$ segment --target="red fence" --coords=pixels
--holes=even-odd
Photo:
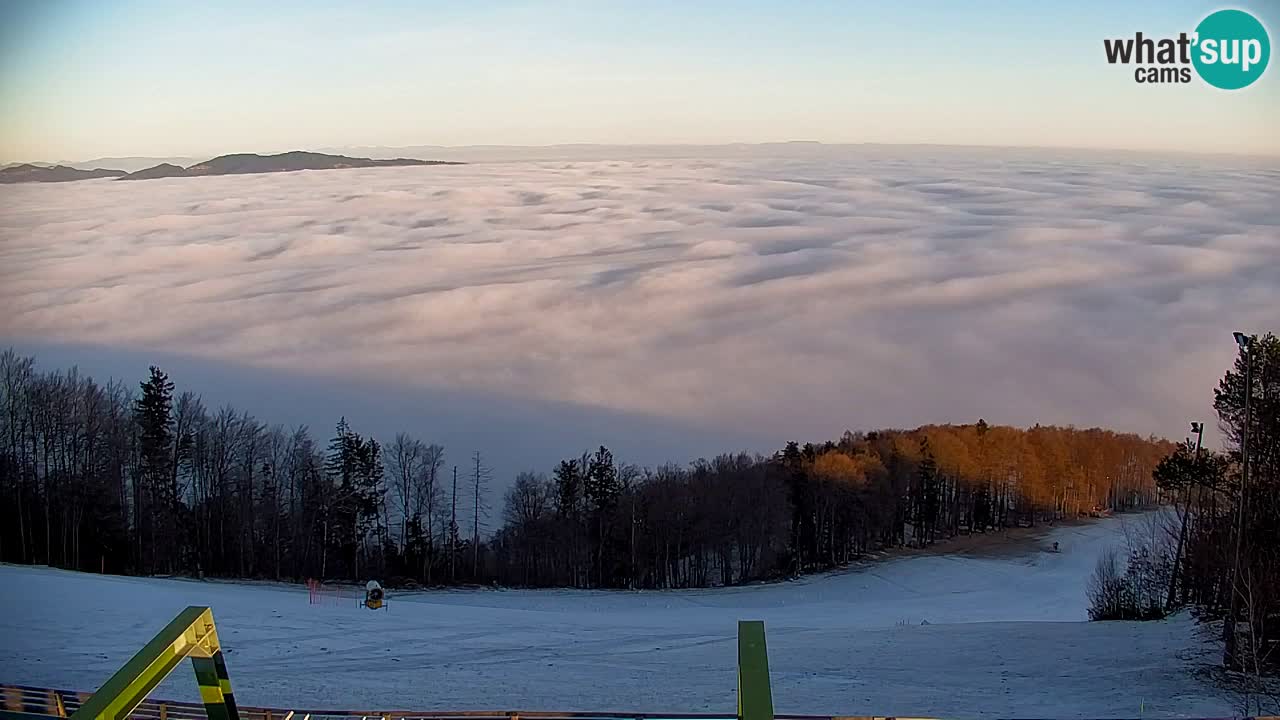
[[[308,579],[306,583],[309,591],[309,602],[313,605],[357,605],[363,594],[352,587],[339,585],[326,585],[317,579]]]

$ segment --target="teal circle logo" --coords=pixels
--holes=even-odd
[[[1196,28],[1197,39],[1192,59],[1196,71],[1205,82],[1220,89],[1229,90],[1241,89],[1252,84],[1264,73],[1270,59],[1270,41],[1266,29],[1258,19],[1246,12],[1234,9],[1227,9],[1214,12],[1203,19]]]

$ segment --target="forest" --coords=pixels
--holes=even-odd
[[[114,379],[101,384],[75,370],[39,370],[35,360],[7,350],[0,363],[0,560],[109,573],[237,578],[356,580],[376,578],[391,586],[474,584],[608,588],[681,588],[736,584],[830,569],[877,549],[905,545],[920,547],[963,533],[981,533],[1103,512],[1147,507],[1158,499],[1152,470],[1176,448],[1171,442],[1105,430],[1037,426],[1025,429],[978,423],[844,434],[838,441],[786,444],[772,455],[732,454],[651,468],[619,462],[605,446],[564,459],[549,472],[520,472],[501,498],[490,498],[491,474],[479,449],[448,455],[443,447],[404,432],[381,441],[360,433],[339,416],[330,439],[318,439],[309,428],[272,425],[231,407],[212,408],[154,366],[137,386]],[[500,499],[496,518],[489,506]]]
[[[1150,574],[1162,580],[1150,604],[1160,604],[1165,611],[1191,606],[1204,618],[1223,619],[1224,665],[1258,677],[1280,665],[1280,337],[1269,334],[1245,338],[1247,343],[1213,391],[1213,404],[1225,447],[1221,452],[1202,447],[1198,439],[1184,442],[1158,464],[1153,476],[1158,487],[1177,510],[1177,523],[1165,533],[1166,537],[1140,552],[1137,563],[1168,569]]]

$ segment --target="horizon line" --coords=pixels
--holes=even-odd
[[[271,155],[292,152],[318,152],[329,151],[437,149],[451,151],[474,149],[510,149],[517,150],[569,148],[713,148],[783,146],[870,147],[937,148],[997,150],[1027,150],[1081,152],[1114,152],[1144,155],[1173,155],[1203,157],[1216,157],[1253,160],[1280,158],[1280,152],[1237,152],[1176,149],[1131,148],[1065,145],[1039,145],[921,142],[917,143],[897,142],[832,142],[817,140],[737,141],[714,143],[623,143],[589,142],[525,144],[482,143],[458,145],[419,144],[415,145],[323,145],[311,150],[299,147],[283,150],[232,151],[206,155],[201,153],[176,153],[133,155],[105,155],[83,160],[1,159],[2,166],[27,164],[61,165],[84,164],[103,160],[122,159],[154,159],[160,161],[175,158],[213,158],[234,154],[248,154]]]

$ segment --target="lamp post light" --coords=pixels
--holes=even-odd
[[[1237,623],[1240,595],[1241,555],[1247,515],[1249,458],[1248,453],[1248,436],[1251,423],[1252,365],[1253,338],[1241,332],[1234,332],[1233,336],[1245,360],[1244,407],[1244,423],[1242,427],[1240,443],[1241,453],[1241,477],[1235,527],[1235,544],[1233,556],[1232,581],[1229,586],[1230,598],[1230,613],[1224,621],[1224,664],[1229,668],[1239,667],[1236,650],[1237,642]]]

